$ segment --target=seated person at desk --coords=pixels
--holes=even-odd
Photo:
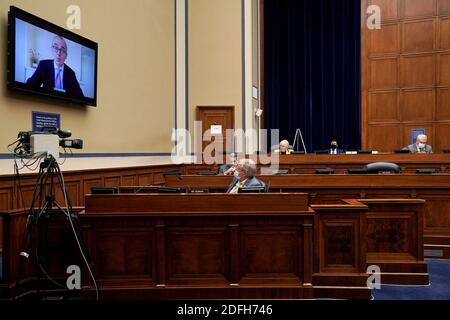
[[[404,148],[401,150],[409,150],[410,153],[434,153],[432,152],[432,148],[431,146],[426,144],[427,142],[427,136],[423,134],[421,134],[417,136],[416,143]]]
[[[234,171],[235,172],[237,161],[235,153],[231,153],[228,157],[227,163],[220,166],[219,169],[218,175],[233,175]]]
[[[255,177],[256,173],[256,164],[253,160],[249,159],[240,159],[237,164],[236,169],[237,174],[238,173],[237,177],[235,176],[226,193],[238,193],[239,188],[244,187],[255,187],[266,186],[263,182],[259,180]]]
[[[331,140],[330,145],[329,154],[340,154],[344,153],[343,150],[338,148],[337,138],[336,140],[335,138]]]
[[[279,149],[277,149],[273,152],[277,154],[290,155],[294,150],[290,148],[289,147],[289,142],[286,140],[282,140],[279,145]]]

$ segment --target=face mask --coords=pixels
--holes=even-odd
[[[421,149],[425,148],[426,145],[422,143],[419,143],[418,146],[419,149]]]

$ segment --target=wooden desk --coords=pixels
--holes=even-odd
[[[416,199],[343,200],[338,203],[308,206],[308,195],[300,193],[274,193],[270,194],[161,194],[87,195],[86,210],[79,215],[85,238],[94,261],[96,273],[103,299],[200,299],[257,298],[273,299],[326,298],[370,299],[370,291],[366,286],[368,265],[376,264],[382,269],[382,283],[398,283],[421,284],[428,282],[428,272],[423,257],[423,241],[422,234],[424,201]],[[51,231],[47,246],[51,258],[47,269],[53,277],[63,283],[67,264],[83,265],[66,224],[60,219],[51,219],[49,226]],[[0,214],[4,218],[5,250],[5,277],[0,280],[0,294],[9,298],[14,289],[21,230],[25,224],[27,212],[14,211]],[[36,286],[34,269],[28,268],[22,289]],[[95,295],[88,279],[84,277],[84,298],[92,299]]]
[[[107,299],[123,298],[125,293],[128,298],[136,297],[140,299],[251,298],[313,298],[312,275],[312,249],[314,212],[308,208],[308,198],[306,194],[244,194],[230,196],[225,194],[127,194],[123,195],[86,195],[86,210],[81,216],[88,230],[87,237],[96,266],[103,297]]]
[[[375,199],[385,198],[422,199],[426,200],[425,215],[425,243],[426,257],[450,258],[450,175],[446,174],[427,175],[405,174],[381,175],[306,175],[259,176],[260,179],[270,186],[270,192],[303,192],[309,194],[309,203],[314,204],[333,204],[343,199]],[[166,186],[175,187],[203,188],[208,189],[212,192],[225,192],[232,178],[223,176],[214,176],[210,177],[190,175],[181,177],[181,178],[166,176]]]
[[[370,163],[375,162],[392,162],[399,165],[403,173],[415,173],[417,169],[421,169],[430,168],[442,173],[450,173],[450,154],[400,154],[385,153],[381,154],[367,154],[349,155],[345,154],[337,155],[317,155],[313,154],[301,155],[284,155],[280,156],[278,162],[274,157],[271,163],[279,163],[278,169],[283,170],[287,170],[292,174],[314,174],[316,169],[331,168],[335,169],[337,173],[346,173],[348,169],[356,169],[361,168]],[[185,164],[186,174],[196,174],[197,172],[210,170],[218,172],[218,165],[192,164]],[[261,158],[258,162],[260,168],[268,167],[266,159]]]

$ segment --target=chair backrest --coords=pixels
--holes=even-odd
[[[370,173],[376,173],[385,172],[394,173],[398,173],[400,172],[400,168],[397,164],[388,162],[376,162],[366,165],[365,169]]]

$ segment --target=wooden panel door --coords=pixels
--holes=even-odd
[[[234,106],[197,106],[197,121],[202,121],[202,137],[204,137],[206,132],[211,129],[212,126],[221,126],[221,134],[212,134],[211,132],[211,137],[207,137],[207,142],[202,138],[202,154],[211,142],[220,143],[222,147],[223,152],[230,152],[235,150],[227,150],[227,143],[226,130],[230,129],[234,129]],[[213,153],[212,151],[211,156],[216,156],[214,151]],[[231,142],[230,140],[229,146],[231,146]]]

